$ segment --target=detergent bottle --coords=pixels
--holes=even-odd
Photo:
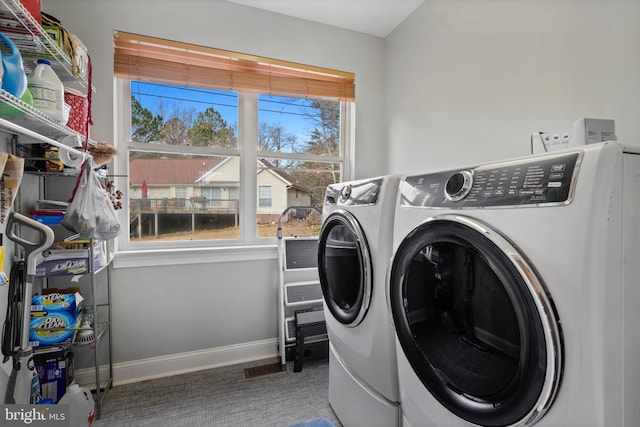
[[[49,61],[44,59],[38,59],[37,65],[28,78],[28,87],[31,92],[33,100],[33,106],[56,121],[60,122],[64,122],[64,88],[63,84],[52,68]]]
[[[0,33],[0,40],[9,47],[10,53],[2,52],[2,72],[1,79],[2,81],[1,88],[12,95],[16,96],[18,98],[22,97],[27,87],[27,79],[21,55],[17,48],[10,38],[3,33]]]
[[[70,427],[86,427],[91,426],[94,420],[95,403],[91,393],[88,388],[78,386],[80,385],[74,383],[67,388],[66,392],[57,404],[69,405],[69,413]]]

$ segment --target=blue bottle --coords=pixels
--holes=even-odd
[[[9,47],[10,54],[2,53],[2,65],[3,71],[1,88],[11,94],[21,99],[27,87],[27,77],[24,68],[22,58],[19,51],[13,42],[4,33],[0,33],[0,40]]]

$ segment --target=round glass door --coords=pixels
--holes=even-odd
[[[370,254],[364,233],[354,216],[347,211],[339,210],[329,215],[325,220],[319,238],[318,259],[319,277],[326,305],[333,317],[341,323],[348,326],[356,326],[364,319],[370,303],[372,278]]]
[[[392,265],[390,299],[398,338],[405,354],[415,373],[433,396],[444,406],[460,418],[481,426],[512,426],[527,420],[528,425],[543,415],[555,396],[560,376],[561,352],[559,322],[542,284],[526,261],[508,241],[485,225],[466,217],[446,215],[425,222],[411,232],[399,246]]]

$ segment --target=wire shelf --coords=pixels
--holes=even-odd
[[[3,29],[31,36],[29,42],[28,38],[21,38],[20,51],[23,58],[30,58],[34,64],[40,58],[53,59],[51,66],[62,81],[78,83],[82,87],[88,87],[87,79],[83,76],[74,76],[71,64],[71,59],[35,19],[19,0],[0,0],[0,17],[4,18],[5,22],[9,27]],[[10,20],[16,21],[15,26],[11,25]],[[29,66],[28,62],[25,66]]]
[[[17,125],[28,129],[52,139],[58,139],[67,136],[74,136],[80,140],[84,139],[80,134],[60,122],[53,119],[39,110],[14,96],[4,90],[0,89],[0,100],[17,111],[12,111],[4,116],[0,112],[0,117]]]

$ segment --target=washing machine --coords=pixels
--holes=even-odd
[[[344,427],[393,427],[399,425],[400,415],[394,331],[386,288],[392,248],[393,218],[399,181],[399,176],[385,176],[327,186],[323,211],[323,224],[319,237],[318,260],[319,276],[324,298],[325,317],[329,339],[329,402]]]
[[[570,427],[637,426],[640,419],[640,327],[640,156],[638,151],[615,143],[604,143],[523,158],[401,178],[394,224],[394,244],[388,293],[394,321],[403,427],[501,426]]]

